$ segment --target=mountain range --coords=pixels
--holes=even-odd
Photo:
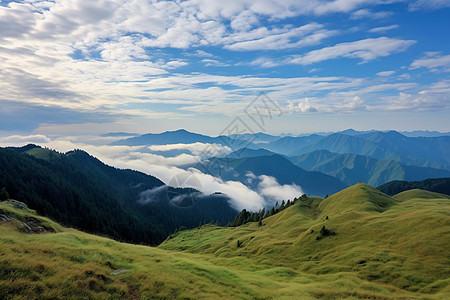
[[[358,182],[365,182],[373,186],[377,186],[390,181],[399,179],[406,180],[421,180],[429,178],[437,178],[450,176],[450,171],[442,169],[438,169],[426,167],[418,167],[405,165],[397,161],[389,159],[377,159],[366,156],[351,153],[339,154],[330,152],[326,150],[317,150],[312,152],[301,155],[290,157],[289,158],[294,164],[306,170],[321,172],[336,177],[348,185],[352,185]]]
[[[349,129],[335,133],[325,133],[300,136],[289,136],[279,137],[262,133],[252,133],[237,134],[227,137],[222,136],[214,137],[192,133],[184,130],[171,131],[158,134],[149,134],[117,141],[113,144],[120,145],[154,145],[176,143],[214,143],[229,146],[233,152],[225,156],[231,159],[242,159],[238,164],[243,164],[246,158],[252,158],[256,156],[265,156],[267,160],[260,159],[260,163],[267,165],[263,167],[269,174],[278,174],[282,173],[269,156],[276,154],[284,156],[298,167],[302,167],[306,171],[319,172],[334,177],[348,186],[361,181],[376,186],[394,180],[422,180],[428,178],[448,177],[450,170],[450,158],[448,154],[450,147],[450,137],[446,133],[430,132],[409,132],[410,136],[406,136],[396,131],[357,131]],[[300,182],[293,180],[297,184],[317,195],[323,195],[323,189],[310,188],[311,182]],[[174,150],[158,152],[158,155],[172,156],[190,152],[187,150]],[[322,187],[328,186],[328,182],[323,182]],[[243,179],[242,173],[236,177]],[[277,178],[282,182],[285,180]]]
[[[391,159],[402,163],[408,165],[446,169],[450,169],[450,159],[447,154],[448,149],[450,149],[450,136],[430,137],[407,137],[395,131],[389,132],[375,132],[357,135],[349,135],[338,133],[331,134],[327,136],[321,136],[315,135],[303,137],[286,137],[264,145],[266,149],[289,156],[294,156],[311,152],[317,150],[326,150],[331,152],[340,154],[351,153],[367,156],[378,159]]]
[[[20,148],[14,147],[0,149],[0,185],[5,187],[13,197],[20,199],[43,214],[52,218],[64,225],[130,242],[157,244],[179,227],[193,228],[200,223],[211,222],[226,224],[235,218],[237,212],[230,204],[230,199],[222,189],[210,194],[203,194],[196,189],[170,187],[154,176],[131,170],[123,170],[108,166],[84,151],[78,150],[61,153],[34,145],[28,145]],[[279,137],[262,133],[253,134],[247,133],[214,137],[180,130],[154,134],[146,134],[116,141],[113,145],[139,145],[143,146],[176,144],[209,143],[235,146],[242,142],[247,145],[221,157],[206,158],[205,162],[220,167],[213,175],[224,182],[238,181],[257,192],[261,189],[261,178],[272,177],[281,188],[289,186],[299,193],[323,197],[337,192],[358,182],[364,182],[376,186],[397,180],[417,181],[432,178],[450,177],[448,150],[450,146],[450,136],[428,137],[407,137],[395,131],[383,132],[379,131],[359,132],[353,130],[321,135],[316,134],[299,137]],[[129,136],[125,133],[107,135],[116,137]],[[268,210],[274,199],[266,199]],[[182,167],[198,167],[198,165],[189,164]],[[168,151],[167,155],[177,155]],[[390,193],[397,189],[389,188]]]

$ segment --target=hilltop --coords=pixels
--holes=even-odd
[[[408,193],[397,198],[389,196],[366,184],[359,183],[325,199],[314,197],[303,199],[298,199],[294,205],[277,214],[262,221],[262,227],[253,222],[236,228],[203,228],[179,233],[174,237],[165,241],[160,247],[166,249],[208,254],[220,257],[231,257],[242,256],[260,264],[275,265],[314,275],[327,274],[352,274],[360,279],[409,291],[431,293],[439,291],[450,293],[450,254],[449,250],[450,226],[450,197],[425,191]],[[240,247],[236,247],[237,239],[241,243]]]
[[[65,228],[23,206],[8,202],[0,202],[0,294],[13,298],[17,296],[32,298],[112,298],[135,299],[147,298],[164,299],[217,299],[222,298],[245,299],[295,298],[308,299],[444,299],[450,295],[450,257],[449,252],[450,198],[444,195],[414,190],[392,198],[365,184],[358,184],[325,199],[314,197],[296,199],[295,204],[276,214],[263,220],[263,227],[253,222],[234,228],[208,225],[174,234],[157,248],[127,244]],[[37,219],[55,229],[39,233],[31,233],[23,230],[23,221]]]

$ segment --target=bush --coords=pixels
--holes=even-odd
[[[323,225],[320,231],[319,236],[316,237],[316,240],[319,240],[325,237],[330,236],[336,235],[336,233],[328,229],[324,226]]]
[[[10,197],[5,187],[3,187],[0,191],[0,201],[2,201],[10,199]]]

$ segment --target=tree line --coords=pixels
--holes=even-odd
[[[262,226],[262,220],[266,218],[276,214],[291,206],[297,202],[297,201],[304,200],[308,199],[307,195],[303,194],[301,197],[295,198],[291,201],[292,200],[282,200],[281,205],[278,205],[278,201],[271,209],[265,210],[265,207],[257,212],[250,212],[244,209],[238,214],[232,222],[229,222],[227,226],[231,227],[235,227],[251,222],[258,222],[258,226]]]

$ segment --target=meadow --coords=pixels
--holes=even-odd
[[[262,227],[255,222],[236,227],[224,227],[209,225],[173,234],[157,248],[116,242],[111,239],[88,234],[69,228],[64,228],[46,218],[38,216],[30,209],[17,209],[11,203],[1,202],[0,213],[16,220],[0,221],[0,295],[5,299],[37,298],[42,299],[105,299],[327,299],[449,299],[450,292],[450,198],[444,195],[418,190],[407,191],[390,197],[365,184],[358,184],[325,199],[310,197],[297,202],[292,206],[262,221]],[[23,228],[30,217],[41,221],[45,232],[31,233]]]

